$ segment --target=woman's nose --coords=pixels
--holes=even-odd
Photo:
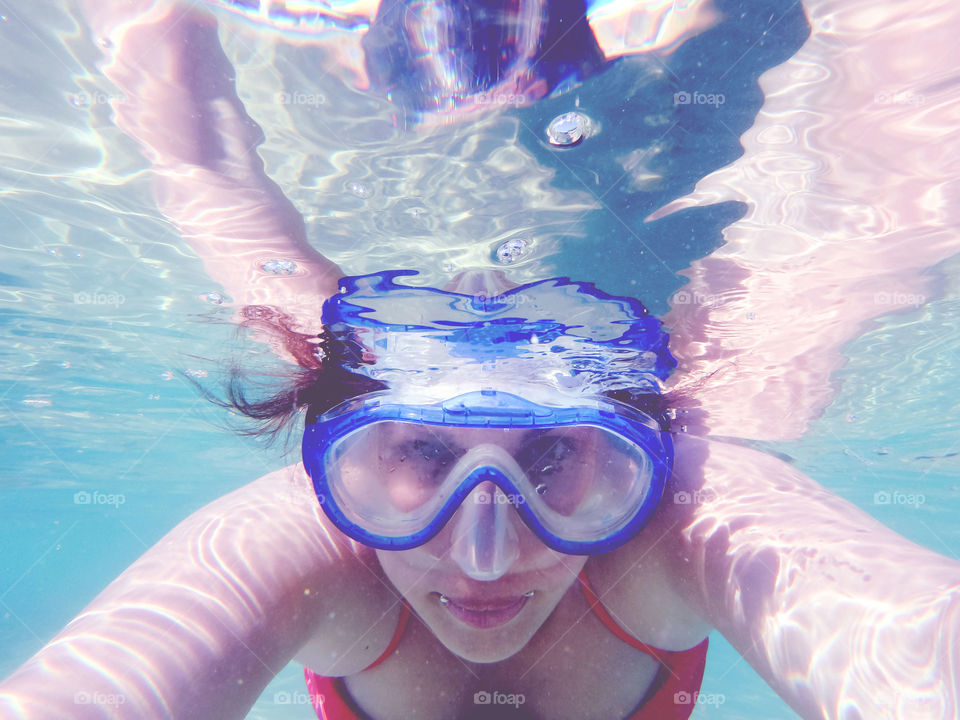
[[[489,480],[477,485],[465,499],[454,518],[451,555],[466,575],[473,579],[483,581],[493,581],[505,575],[520,554],[518,534],[514,524],[518,521],[507,497],[497,485]]]

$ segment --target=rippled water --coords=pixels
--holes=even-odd
[[[896,5],[814,0],[801,6],[787,2],[717,2],[717,24],[666,55],[627,57],[573,92],[454,124],[410,130],[399,126],[396,106],[330,70],[339,52],[297,33],[268,31],[235,15],[221,15],[220,42],[237,71],[238,95],[266,136],[259,150],[267,171],[304,216],[311,244],[351,273],[415,266],[423,284],[441,283],[463,268],[502,266],[496,250],[511,241],[510,277],[520,282],[561,274],[595,282],[607,292],[633,294],[671,323],[682,368],[695,374],[726,373],[725,382],[704,393],[701,423],[718,435],[738,436],[790,457],[806,473],[917,543],[956,559],[960,540],[952,515],[960,508],[960,406],[954,399],[960,340],[960,266],[955,259],[958,198],[957,10],[947,1]],[[0,390],[3,461],[0,471],[0,677],[22,663],[127,565],[189,512],[291,458],[240,440],[219,428],[224,421],[179,374],[215,382],[224,356],[267,352],[236,340],[228,321],[233,310],[208,293],[223,292],[155,206],[145,159],[111,119],[118,92],[96,69],[101,50],[72,7],[55,1],[16,5],[0,1]],[[796,718],[731,649],[715,639],[703,692],[726,694],[725,706],[698,708],[693,718]],[[288,669],[266,692],[250,717],[311,717],[310,709],[276,694],[300,691],[298,671]],[[589,120],[592,133],[575,149],[552,149],[543,133],[552,118],[575,109]],[[684,334],[695,322],[706,330]]]

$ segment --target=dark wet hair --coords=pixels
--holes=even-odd
[[[243,424],[231,423],[230,429],[242,435],[265,439],[269,445],[283,435],[289,436],[299,415],[306,410],[308,422],[312,422],[316,416],[353,397],[386,388],[383,383],[345,369],[340,363],[326,360],[337,355],[328,347],[327,332],[305,333],[294,330],[293,317],[271,306],[257,305],[242,308],[239,332],[260,332],[267,338],[271,346],[293,358],[296,364],[283,371],[258,372],[234,359],[225,365],[226,380],[219,395],[188,377],[206,398],[215,404],[251,421]]]
[[[310,334],[294,330],[292,317],[270,306],[247,306],[242,311],[241,331],[258,331],[266,334],[276,349],[281,349],[298,363],[286,372],[252,373],[235,360],[226,367],[227,378],[221,397],[198,385],[202,393],[214,403],[253,422],[231,428],[243,435],[265,439],[269,444],[284,435],[289,439],[298,416],[305,413],[307,423],[348,399],[387,388],[386,384],[348,369],[345,365],[363,365],[371,362],[358,342],[331,341],[332,334],[322,327],[320,333]],[[665,433],[671,431],[672,410],[687,396],[686,392],[653,393],[646,389],[618,389],[604,392],[604,396],[632,407],[655,419]]]

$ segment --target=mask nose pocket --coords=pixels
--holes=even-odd
[[[493,581],[505,575],[519,555],[519,541],[516,526],[519,519],[511,506],[510,499],[497,483],[509,478],[515,485],[519,479],[519,468],[509,453],[497,445],[485,444],[472,448],[457,464],[452,472],[465,479],[477,473],[482,479],[463,500],[454,517],[453,538],[451,555],[466,575],[476,580]]]
[[[490,481],[485,481],[477,485],[464,500],[457,513],[458,517],[453,530],[452,556],[464,573],[475,580],[492,581],[504,576],[519,555],[519,542],[512,510],[508,498],[497,485]]]

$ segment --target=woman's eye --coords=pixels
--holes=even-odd
[[[409,447],[408,455],[412,455],[414,459],[434,465],[447,465],[453,462],[455,459],[454,453],[442,443],[437,441],[431,440],[418,439],[410,442]]]
[[[542,436],[524,446],[518,459],[521,466],[529,476],[543,477],[557,474],[564,470],[564,466],[574,449],[571,441],[566,438],[557,436]]]

